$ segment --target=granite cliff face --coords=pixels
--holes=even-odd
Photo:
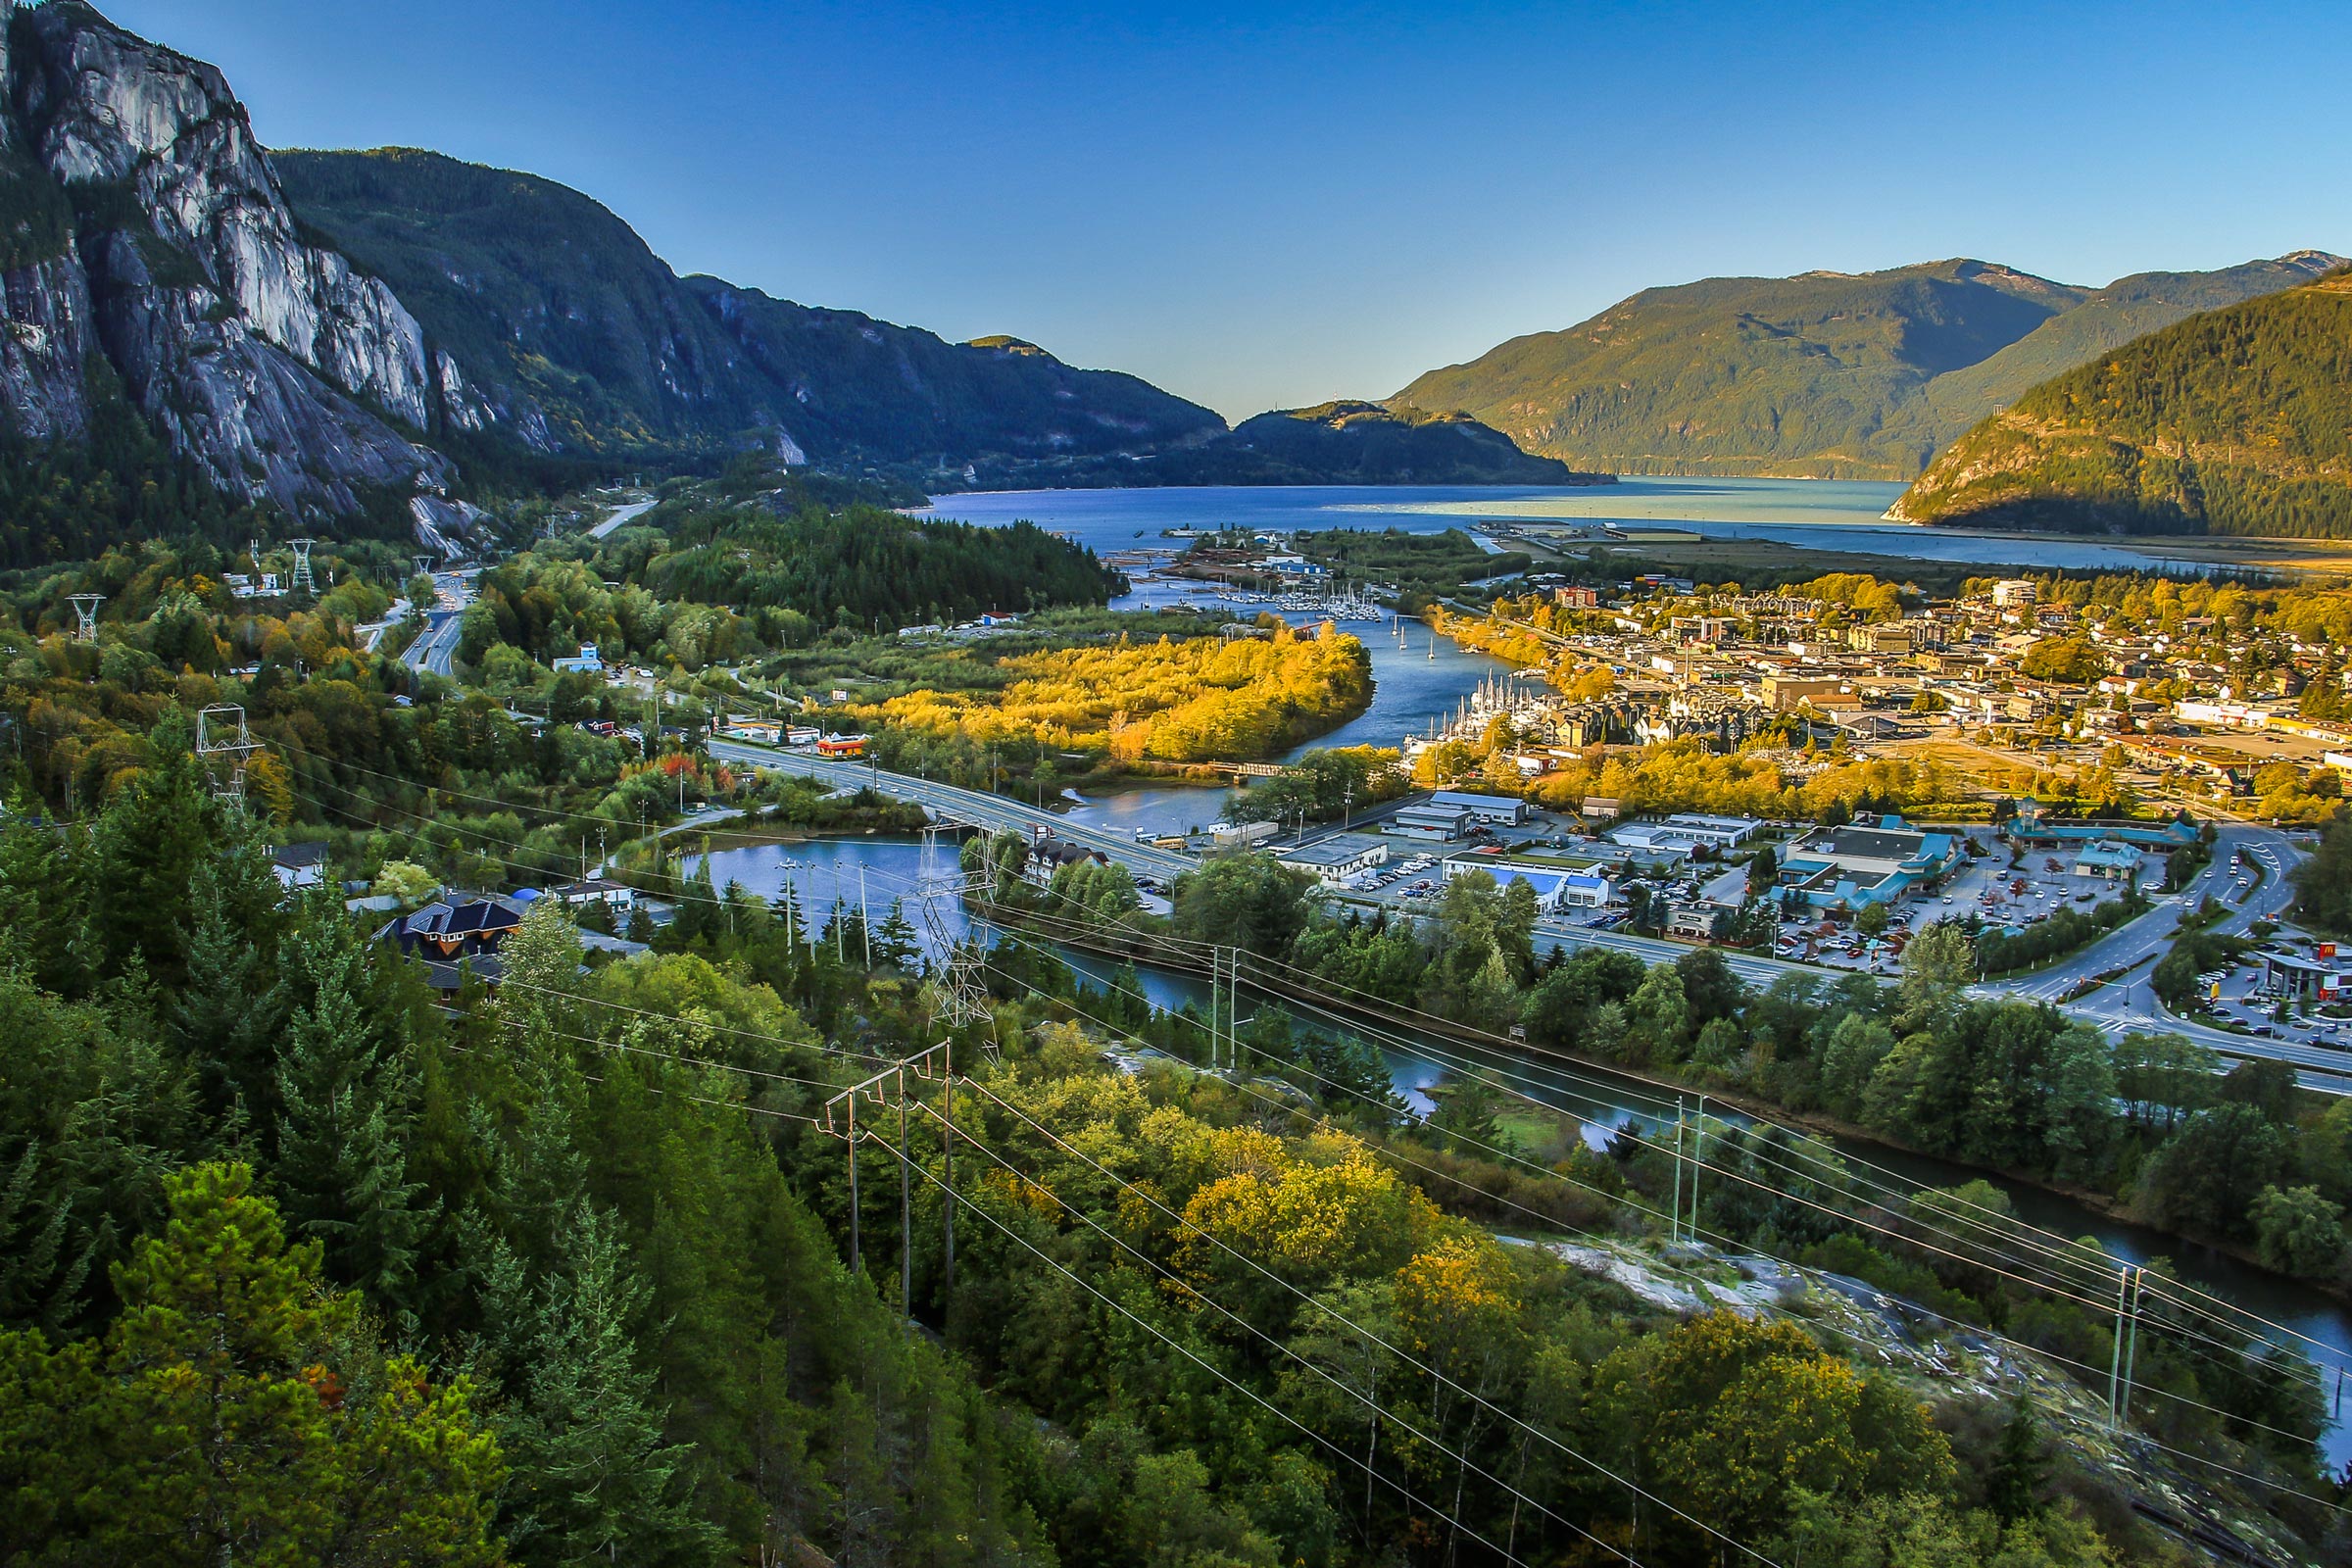
[[[0,281],[0,399],[20,435],[39,442],[79,436],[104,378],[112,377],[155,432],[225,494],[274,503],[299,516],[356,513],[369,491],[437,497],[455,475],[446,459],[415,439],[444,421],[478,426],[484,415],[454,368],[428,355],[423,331],[387,285],[303,236],[241,107],[218,70],[123,32],[77,0],[56,1],[13,16],[7,34],[0,168],[9,220]]]

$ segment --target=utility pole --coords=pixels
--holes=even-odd
[[[899,1156],[901,1179],[902,1239],[901,1251],[902,1322],[911,1322],[911,1152],[907,1138],[907,1098],[905,1081],[905,1069],[903,1063],[899,1070]]]
[[[1683,1176],[1684,1101],[1678,1095],[1676,1116],[1674,1124],[1674,1196],[1670,1237],[1671,1242],[1681,1242]]]
[[[103,595],[84,593],[70,596],[70,602],[77,616],[76,639],[85,643],[95,643],[97,639],[96,609],[105,600]]]

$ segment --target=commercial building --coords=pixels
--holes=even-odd
[[[2140,872],[2141,853],[2136,846],[2113,840],[2095,840],[2082,843],[2076,851],[2072,870],[2078,877],[2095,877],[2109,882],[2135,883]]]
[[[1899,816],[1888,815],[1871,824],[1817,828],[1788,847],[1779,868],[1779,885],[1814,907],[1891,903],[1938,879],[1949,870],[1958,854],[1958,840],[1948,833],[1909,829]]]
[[[1522,799],[1481,793],[1440,790],[1432,793],[1429,805],[1436,807],[1456,808],[1467,812],[1475,822],[1516,824],[1525,822],[1530,809]]]
[[[1279,864],[1313,875],[1326,886],[1339,885],[1390,859],[1390,846],[1377,837],[1361,834],[1344,834],[1275,852]]]
[[[1758,832],[1763,824],[1755,819],[1697,813],[1677,813],[1656,821],[1634,822],[1611,830],[1607,836],[1611,841],[1627,848],[1652,852],[1677,848],[1687,850],[1702,847],[1720,851],[1738,847]]]
[[[1463,808],[1441,805],[1434,801],[1400,808],[1387,819],[1387,831],[1396,836],[1444,842],[1449,842],[1460,837],[1467,831],[1471,818],[1470,812]]]
[[[1544,864],[1491,855],[1473,854],[1448,857],[1443,868],[1447,883],[1475,872],[1491,876],[1499,887],[1506,888],[1515,882],[1525,882],[1535,894],[1539,912],[1552,913],[1569,904],[1571,882],[1588,884],[1580,890],[1580,897],[1591,898],[1590,883],[1599,882],[1602,892],[1598,903],[1580,904],[1584,907],[1596,907],[1607,902],[1606,881],[1557,864]]]
[[[1763,705],[1774,711],[1786,712],[1808,707],[1820,712],[1860,710],[1862,700],[1848,681],[1836,678],[1767,675],[1761,678],[1760,691]]]
[[[2309,956],[2287,950],[2265,950],[2257,955],[2263,966],[2261,985],[2266,992],[2283,999],[2332,1002],[2352,991],[2352,971],[2333,944],[2318,944]]]
[[[1696,942],[1712,941],[1720,931],[1723,912],[1716,905],[1700,903],[1696,904],[1678,904],[1671,906],[1663,928],[1668,937]]]

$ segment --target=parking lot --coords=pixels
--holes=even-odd
[[[1915,931],[1938,919],[1978,917],[1986,931],[2020,931],[2068,906],[2082,910],[2120,895],[2122,884],[2074,874],[2071,852],[2026,852],[2013,866],[2007,848],[1980,833],[1970,837],[1979,854],[1965,860],[1938,891],[1919,894],[1893,905],[1886,929],[1876,938],[1863,935],[1850,922],[1837,923],[1818,910],[1782,921],[1775,947],[1776,956],[1860,972],[1890,974],[1898,968],[1901,949]],[[2143,886],[2160,871],[2156,862],[2143,856],[2139,874]]]
[[[2284,1020],[2279,1017],[2278,999],[2262,989],[2263,964],[2250,955],[2243,962],[2200,974],[2199,981],[2209,997],[2218,996],[2206,1004],[2213,1019],[2244,1026],[2259,1037],[2291,1041],[2316,1047],[2352,1051],[2352,1002],[2289,1001]],[[2286,939],[2281,945],[2309,951],[2311,938]]]

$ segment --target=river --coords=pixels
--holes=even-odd
[[[1989,1178],[2009,1195],[2021,1220],[2067,1238],[2091,1238],[2112,1256],[2137,1263],[2168,1255],[2185,1282],[2328,1348],[2317,1355],[2330,1366],[2352,1364],[2352,1313],[2325,1296],[2241,1263],[2226,1254],[2104,1216],[2038,1187]],[[913,892],[923,876],[954,874],[959,851],[944,838],[928,854],[917,840],[876,836],[751,846],[710,855],[711,877],[722,888],[732,882],[772,901],[790,888],[816,925],[835,903],[854,909],[862,896],[877,923],[897,898],[919,933],[926,928]],[[1300,1028],[1369,1039],[1385,1059],[1394,1091],[1419,1114],[1435,1109],[1434,1092],[1470,1061],[1547,1105],[1579,1119],[1586,1140],[1597,1148],[1621,1125],[1655,1126],[1649,1090],[1599,1067],[1561,1068],[1524,1057],[1505,1058],[1403,1027],[1368,1036],[1353,1023],[1313,1015],[1287,1003]],[[1954,1186],[1981,1173],[1871,1145],[1854,1145],[1845,1152],[1922,1185]],[[1139,965],[1146,998],[1157,1009],[1208,1008],[1207,981],[1180,972]],[[2321,1444],[2331,1466],[2352,1464],[2352,1426],[2338,1418]],[[1099,986],[1116,966],[1098,956],[1060,949],[1062,958]],[[955,941],[970,930],[962,906],[940,901],[940,933]],[[1198,790],[1136,793],[1203,799]]]
[[[1342,527],[1430,532],[1509,521],[1592,523],[1676,528],[1707,536],[1770,540],[1803,548],[2022,568],[2159,570],[2194,575],[2212,567],[2164,554],[2161,540],[2143,545],[1966,531],[1886,523],[1882,514],[1902,492],[1902,485],[1860,481],[1627,476],[1614,485],[1590,487],[1374,486],[1173,487],[1152,489],[983,492],[935,497],[921,514],[998,526],[1024,518],[1103,554],[1175,545],[1161,531],[1172,527],[1292,530]]]

